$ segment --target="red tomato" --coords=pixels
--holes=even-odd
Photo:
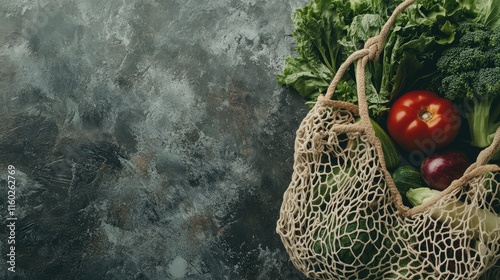
[[[408,151],[422,151],[428,154],[433,153],[434,151],[447,145],[454,140],[459,131],[461,123],[461,117],[452,102],[447,99],[443,98],[432,92],[421,90],[416,90],[407,93],[398,98],[391,108],[389,112],[387,124],[388,131],[395,142]]]

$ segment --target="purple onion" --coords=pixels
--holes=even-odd
[[[468,167],[471,165],[467,157],[462,151],[451,150],[433,154],[425,159],[424,160],[421,165],[420,171],[422,179],[432,188],[442,191],[450,185],[452,181],[460,178]]]

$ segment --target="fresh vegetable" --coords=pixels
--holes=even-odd
[[[414,166],[410,166],[404,165],[399,167],[393,172],[392,177],[395,184],[398,190],[403,197],[405,197],[407,191],[412,188],[416,188],[428,186],[422,178],[421,178],[419,170],[413,167]]]
[[[439,97],[436,93],[423,90],[416,90],[407,93],[397,99],[389,111],[387,123],[388,131],[396,143],[408,151],[422,151],[427,154],[431,154],[436,150],[446,146],[457,136],[460,129],[461,119],[459,114],[452,102],[446,99]]]
[[[419,0],[418,4],[410,6],[398,17],[386,42],[385,47],[379,59],[368,63],[366,87],[370,113],[378,122],[382,114],[387,111],[389,102],[423,78],[435,73],[435,62],[442,49],[454,41],[456,28],[460,22],[476,22],[487,23],[492,26],[498,24],[500,16],[498,12],[499,1],[454,0]],[[318,95],[325,92],[338,68],[351,53],[362,48],[367,39],[376,35],[395,8],[402,0],[393,1],[373,0],[369,1],[351,0],[312,0],[309,4],[295,11],[291,16],[295,27],[292,34],[296,40],[297,57],[287,57],[283,72],[277,77],[280,84],[294,88],[309,102],[314,103]],[[357,103],[354,69],[350,69],[336,89],[334,99]]]
[[[437,62],[438,75],[434,79],[437,89],[447,98],[458,104],[468,122],[469,131],[472,145],[483,148],[491,144],[495,133],[500,124],[500,26],[491,27],[475,24],[462,24],[456,33],[459,38],[454,45],[445,50]],[[496,10],[499,15],[500,11]]]
[[[460,178],[471,163],[463,152],[454,150],[448,150],[450,151],[438,152],[424,159],[419,170],[424,181],[431,187],[438,190],[445,190],[451,183],[453,181]]]
[[[324,210],[329,203],[331,198],[331,194],[337,192],[338,189],[346,186],[352,184],[351,179],[355,174],[356,170],[348,165],[344,168],[337,166],[333,167],[330,173],[317,177],[318,181],[313,181],[313,187],[312,202],[314,206],[318,206]]]
[[[500,214],[500,183],[496,183],[500,181],[500,172],[489,172],[485,174],[485,180],[483,184],[484,188],[487,192],[487,197],[490,202],[491,200],[491,205],[493,210],[498,214]]]
[[[454,228],[461,227],[461,230],[466,230],[470,234],[476,238],[482,237],[487,240],[496,238],[500,233],[500,217],[493,212],[476,207],[470,207],[465,203],[457,199],[441,207],[432,208],[431,215],[433,218]],[[427,187],[423,187],[421,188],[411,189],[407,192],[406,196],[413,206],[421,205],[435,195],[440,194],[440,191],[431,189]],[[463,222],[467,220],[467,224]]]
[[[380,256],[376,256],[372,254],[366,254],[366,252],[376,252],[379,247],[381,247],[384,240],[379,238],[376,232],[370,232],[369,229],[373,228],[375,223],[381,223],[371,218],[361,217],[352,212],[346,220],[332,220],[330,226],[340,227],[338,232],[332,232],[326,227],[319,227],[314,230],[312,237],[314,241],[312,249],[326,259],[331,259],[334,251],[338,253],[337,256],[339,261],[356,266],[365,266],[369,264],[376,267],[380,261]],[[342,167],[336,166],[328,173],[317,177],[317,180],[313,180],[312,197],[312,211],[326,211],[334,193],[340,189],[351,188],[359,188],[353,179],[356,174],[356,170],[351,165],[347,164]],[[356,276],[360,276],[369,271],[362,269],[363,272],[356,272]]]
[[[479,280],[495,280],[500,279],[500,259],[498,259],[496,263],[479,278]]]
[[[383,279],[408,279],[408,275],[410,271],[414,271],[421,267],[421,260],[419,260],[419,256],[410,252],[407,253],[409,254],[402,255],[401,258],[398,258],[397,261],[398,262],[397,271],[391,271],[385,274]]]
[[[471,0],[419,0],[398,17],[378,60],[369,62],[367,66],[366,89],[370,116],[376,121],[380,121],[393,101],[403,92],[420,86],[435,74],[435,63],[444,48],[453,43],[459,22],[479,22],[494,25],[499,21],[499,1],[493,0],[479,1]],[[294,12],[292,18],[295,28],[293,35],[296,40],[297,57],[287,57],[283,73],[278,75],[278,83],[295,89],[312,105],[317,97],[325,92],[338,68],[352,52],[362,48],[367,39],[376,35],[396,6],[403,1],[361,0],[312,0],[310,4]],[[347,168],[339,172],[328,169],[328,160],[334,165],[343,160],[349,162],[350,158],[334,159],[327,157],[320,159],[325,164],[318,177],[311,182],[317,189],[311,191],[308,197],[313,204],[305,211],[321,211],[316,218],[325,223],[312,229],[311,236],[314,240],[310,247],[329,264],[336,265],[346,273],[352,273],[352,279],[360,279],[379,272],[381,277],[371,277],[376,279],[385,278],[384,272],[390,278],[404,278],[412,267],[415,259],[411,254],[402,255],[406,250],[389,250],[395,241],[403,248],[407,245],[408,235],[401,235],[399,231],[409,231],[408,227],[402,227],[397,220],[375,212],[371,212],[366,216],[354,215],[361,205],[340,219],[333,219],[323,214],[327,211],[345,211],[346,207],[331,209],[333,193],[338,191],[340,186],[346,186],[353,190],[357,190],[355,183],[350,186],[353,169]],[[352,66],[335,89],[334,99],[357,103],[355,70]],[[348,139],[339,145],[359,145],[362,143]],[[353,264],[356,269],[343,266],[340,261]],[[332,249],[343,249],[339,254],[332,256]],[[322,271],[324,266],[320,261],[315,267]],[[341,200],[347,206],[352,206],[351,201]],[[387,265],[395,266],[401,265],[388,271]],[[375,211],[377,207],[368,207],[367,211]],[[398,263],[391,253],[397,253]]]
[[[398,167],[400,163],[400,154],[394,142],[383,128],[375,121],[372,118],[371,121],[375,134],[381,143],[387,170],[391,171]]]
[[[322,170],[319,176],[312,180],[312,190],[310,199],[312,203],[310,211],[316,211],[318,220],[329,221],[325,225],[315,228],[311,236],[314,241],[311,249],[331,263],[334,257],[336,262],[342,262],[358,268],[359,270],[348,272],[358,279],[366,279],[370,269],[377,268],[384,272],[382,268],[386,263],[382,261],[385,256],[383,247],[391,248],[397,237],[402,232],[395,232],[397,228],[405,230],[398,226],[390,227],[394,220],[385,221],[383,217],[375,220],[372,215],[380,215],[375,213],[376,209],[366,208],[366,215],[361,215],[356,212],[350,212],[346,219],[328,220],[328,215],[322,215],[331,211],[331,201],[337,191],[344,189],[361,189],[354,165],[346,164],[342,166],[335,166],[330,171]],[[387,234],[392,239],[380,238],[381,231]],[[339,229],[331,232],[330,227]],[[372,229],[379,228],[378,232]]]
[[[352,213],[345,221],[338,221],[343,223],[339,229],[338,233],[333,233],[325,228],[318,228],[314,235],[315,242],[313,244],[313,249],[316,253],[333,262],[332,254],[334,249],[336,253],[335,261],[344,263],[352,266],[359,267],[359,271],[346,271],[345,273],[351,273],[355,279],[366,279],[369,272],[369,268],[378,267],[381,265],[381,259],[384,254],[374,254],[381,248],[384,241],[375,231],[370,231],[373,227],[380,226],[377,220],[357,217]]]
[[[300,57],[288,57],[282,74],[278,75],[278,83],[292,87],[309,101],[315,102],[318,95],[325,92],[338,68],[353,51],[362,48],[365,40],[376,35],[387,18],[387,14],[395,8],[397,3],[378,0],[372,1],[317,0],[316,0],[312,0],[311,3],[302,8],[295,11],[292,15],[292,20],[295,26],[293,33],[297,43],[295,47]],[[381,76],[381,63],[370,63],[369,67],[374,70],[372,77],[368,78],[367,89],[367,96],[371,101],[370,108],[373,115],[377,115],[387,110],[387,94],[378,94],[370,89],[380,88]],[[354,72],[350,71],[338,85],[334,98],[345,101],[356,103],[357,97]]]

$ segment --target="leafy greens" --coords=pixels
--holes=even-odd
[[[368,62],[366,77],[366,90],[370,113],[376,119],[380,118],[387,109],[391,101],[404,91],[414,87],[434,73],[435,61],[443,49],[454,41],[455,31],[460,22],[480,22],[495,25],[500,23],[500,1],[494,0],[479,1],[469,0],[421,0],[409,7],[398,17],[379,60]],[[395,8],[402,0],[391,1],[375,0],[312,0],[309,4],[295,11],[291,16],[295,27],[293,34],[296,40],[296,50],[299,56],[287,58],[283,72],[277,75],[278,83],[295,89],[312,105],[320,94],[325,93],[336,71],[351,53],[362,48],[365,41],[378,34],[381,28]],[[337,87],[334,95],[335,99],[356,103],[357,99],[355,73],[355,68],[351,67]]]

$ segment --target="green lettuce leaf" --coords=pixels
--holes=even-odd
[[[392,101],[408,90],[425,87],[428,80],[435,72],[435,62],[444,48],[454,42],[457,25],[463,22],[480,22],[495,25],[500,24],[500,1],[496,0],[475,1],[471,0],[419,0],[399,15],[388,38],[381,56],[378,60],[369,62],[366,71],[366,90],[370,114],[374,119],[379,120],[388,109]],[[325,93],[333,77],[340,66],[351,53],[362,48],[366,40],[378,34],[381,28],[396,7],[402,0],[393,1],[375,0],[312,0],[309,4],[293,12],[292,18],[295,28],[292,34],[296,40],[297,57],[287,57],[283,72],[277,75],[278,83],[295,89],[304,97],[308,104],[313,104],[321,93]],[[335,91],[333,98],[354,103],[357,102],[355,67],[350,67]]]

